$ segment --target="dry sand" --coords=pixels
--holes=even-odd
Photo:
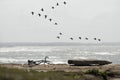
[[[45,64],[41,65],[35,65],[31,67],[30,68],[27,64],[21,65],[23,64],[0,64],[0,66],[5,67],[11,68],[26,69],[31,69],[39,71],[60,71],[73,72],[86,71],[92,69],[99,69],[101,71],[109,70],[113,71],[117,72],[115,71],[120,72],[120,64],[113,64],[98,66],[71,66],[67,64],[53,64],[43,65]]]
[[[111,72],[115,74],[114,78],[115,76],[115,79],[110,79],[113,80],[120,80],[120,64],[113,64],[98,66],[72,66],[65,64],[55,64],[43,65],[45,64],[41,65],[37,65],[30,67],[26,64],[23,65],[19,64],[0,64],[1,67],[15,68],[22,69],[30,70],[31,68],[33,70],[46,72],[49,71],[58,71],[73,72],[78,72],[83,71],[84,72],[88,70],[95,69],[97,69],[101,71],[106,71],[106,70]]]

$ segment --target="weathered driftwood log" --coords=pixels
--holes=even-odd
[[[96,65],[100,65],[111,64],[112,62],[104,60],[86,60],[88,59],[83,60],[79,59],[81,60],[68,60],[68,64],[79,66],[83,66]]]
[[[51,64],[49,63],[51,62],[46,59],[50,57],[47,56],[46,55],[44,60],[33,61],[35,60],[28,60],[28,64],[30,67],[36,65],[38,65],[42,63],[47,64]]]
[[[40,60],[36,61],[32,60],[28,60],[28,65],[31,67],[35,65],[38,65],[42,63],[46,64],[50,64],[50,61],[46,60]]]

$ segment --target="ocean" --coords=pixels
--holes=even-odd
[[[40,60],[44,59],[45,55],[46,56],[50,57],[47,60],[51,61],[51,63],[56,64],[67,64],[67,61],[70,59],[91,59],[106,60],[110,61],[114,64],[120,64],[120,44],[102,44],[81,44],[75,43],[71,44],[67,43],[1,43],[0,46],[0,63],[13,63],[18,64],[18,63],[22,64],[26,64],[28,60]]]

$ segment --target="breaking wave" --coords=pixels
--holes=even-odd
[[[0,52],[51,52],[52,50],[52,48],[48,47],[49,48],[37,47],[9,47],[7,48],[0,48]]]
[[[115,54],[108,52],[94,52],[94,54],[101,55],[115,55]]]

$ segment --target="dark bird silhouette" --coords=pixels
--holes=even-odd
[[[55,4],[58,6],[59,6],[59,3]]]
[[[57,39],[60,39],[60,36],[57,36]]]
[[[88,38],[84,38],[87,40],[88,40]]]
[[[50,21],[52,21],[51,17],[49,20]]]
[[[65,6],[66,4],[66,2],[64,1]]]
[[[97,40],[97,38],[94,38],[94,40]]]
[[[43,7],[41,10],[42,11],[44,11]]]
[[[58,25],[58,23],[55,23],[55,25]]]
[[[70,39],[73,40],[72,36]]]
[[[54,9],[56,8],[52,6],[52,9]]]
[[[62,35],[61,31],[59,34]]]
[[[31,12],[32,15],[34,15],[34,12]]]
[[[101,41],[101,39],[98,39],[98,41]]]
[[[40,12],[39,15],[38,13],[39,17],[41,16]]]
[[[45,20],[47,17],[47,15],[45,15]]]
[[[82,39],[80,36],[79,39]]]

